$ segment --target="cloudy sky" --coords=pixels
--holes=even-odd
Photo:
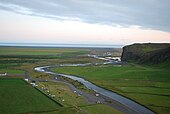
[[[13,43],[68,43],[91,44],[125,44],[145,42],[170,42],[170,0],[0,0],[0,42]]]

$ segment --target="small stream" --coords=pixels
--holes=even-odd
[[[100,87],[82,78],[71,75],[55,73],[49,70],[49,69],[54,67],[69,66],[84,66],[93,65],[95,64],[89,63],[85,63],[87,64],[64,64],[52,66],[46,66],[36,67],[35,70],[39,72],[43,72],[49,74],[55,75],[58,76],[62,76],[70,78],[74,80],[76,80],[82,83],[89,89],[96,91],[98,93],[108,97],[118,102],[134,111],[138,114],[155,114],[155,113],[143,106],[127,98],[113,92]],[[96,63],[95,65],[101,64],[111,64],[111,61],[107,61],[103,63]]]

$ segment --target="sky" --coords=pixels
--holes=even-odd
[[[123,45],[135,43],[145,43],[149,42],[160,43],[170,43],[170,0],[0,0],[0,42],[11,43],[54,43],[95,44],[110,44]]]

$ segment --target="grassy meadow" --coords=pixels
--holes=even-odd
[[[20,79],[4,78],[0,78],[0,108],[0,112],[4,114],[9,114],[14,113],[12,114],[19,113],[28,113],[39,112],[43,111],[52,110],[56,109],[60,107],[60,105],[59,105],[45,96],[44,95],[22,80]]]
[[[0,73],[15,74],[15,75],[18,74],[24,74],[24,71],[15,69],[0,69]]]
[[[50,92],[50,93],[55,94],[57,97],[54,98],[56,101],[63,105],[63,107],[55,111],[52,111],[48,113],[51,114],[77,114],[75,113],[82,114],[87,114],[85,113],[92,114],[103,114],[104,112],[108,114],[122,114],[121,112],[110,107],[102,104],[95,104],[89,105],[86,100],[85,100],[83,96],[78,96],[70,90],[68,86],[62,83],[58,82],[58,83],[48,81],[50,82],[39,82],[39,86],[47,88]],[[64,100],[64,101],[61,100],[65,99]]]
[[[68,86],[62,83],[50,82],[39,82],[39,84],[40,86],[48,89],[51,93],[56,95],[57,97],[54,98],[58,101],[58,102],[64,106],[76,106],[83,105],[87,105],[87,104],[82,96],[80,97],[79,97],[74,93],[70,90]],[[62,101],[64,98],[64,102]]]
[[[117,114],[121,114],[122,113],[108,106],[100,104],[94,105],[89,105],[83,97],[78,97],[71,91],[67,85],[60,83],[50,81],[49,76],[50,75],[33,71],[36,66],[40,66],[52,64],[76,63],[80,63],[97,62],[102,61],[96,59],[87,57],[91,49],[87,49],[85,48],[81,49],[77,48],[45,48],[23,47],[0,47],[0,73],[6,73],[15,75],[22,74],[21,76],[16,78],[24,78],[22,75],[27,75],[33,78],[40,78],[49,80],[48,82],[38,82],[39,87],[47,87],[50,91],[50,92],[56,96],[54,99],[56,101],[63,105],[63,107],[58,106],[47,97],[36,90],[32,87],[21,80],[14,78],[16,76],[8,77],[9,80],[0,80],[0,91],[3,91],[0,93],[1,107],[0,112],[5,113],[24,113],[28,112],[29,113],[33,112],[55,114],[73,114],[77,113],[81,114],[85,114],[87,113],[92,114],[96,113],[99,114],[102,112]],[[62,99],[66,99],[63,103]],[[8,106],[11,102],[12,100],[12,104]],[[24,101],[28,99],[30,101]],[[18,104],[15,107],[14,104]],[[48,106],[46,107],[45,102]],[[2,97],[5,95],[7,97]]]
[[[90,50],[86,49],[88,50],[75,48],[52,48],[36,47],[1,47],[0,50],[0,55],[54,55],[66,53],[84,53]]]
[[[35,66],[51,65],[55,64],[80,63],[99,62],[103,61],[92,58],[87,57],[87,54],[91,53],[94,54],[101,54],[111,50],[91,49],[84,48],[80,49],[76,48],[45,48],[23,47],[0,47],[0,73],[6,73],[16,75],[18,74],[27,75],[33,78],[40,78],[49,80],[48,82],[39,82],[39,86],[46,87],[54,94],[56,95],[55,100],[63,105],[64,107],[59,107],[44,95],[40,93],[29,85],[24,82],[20,80],[6,81],[0,79],[0,89],[0,93],[1,107],[0,112],[9,113],[14,113],[15,110],[17,114],[18,113],[42,111],[47,110],[40,104],[39,106],[40,101],[45,100],[42,102],[50,105],[47,108],[54,111],[45,112],[43,113],[56,114],[54,113],[67,114],[73,114],[78,113],[82,114],[86,113],[95,114],[103,114],[103,112],[117,114],[122,113],[112,108],[102,104],[92,105],[87,105],[87,103],[83,97],[78,97],[73,93],[71,91],[67,85],[60,83],[50,81],[49,77],[50,75],[34,71]],[[170,70],[170,62],[164,63],[152,66],[143,65],[131,64],[120,66],[104,65],[96,66],[74,67],[63,67],[52,69],[56,72],[62,73],[71,74],[82,77],[100,86],[130,98],[144,105],[159,114],[169,114],[170,110],[170,76],[169,78]],[[8,107],[7,103],[11,102],[12,101],[14,102]],[[116,51],[116,56],[118,55],[119,51],[120,50]],[[30,98],[25,97],[25,92]],[[25,102],[28,98],[30,102]],[[14,106],[14,103],[18,103],[19,104]],[[9,112],[8,108],[11,108],[11,111]],[[64,102],[60,101],[65,98]],[[28,103],[28,107],[24,106]],[[20,109],[20,104],[23,104]],[[36,100],[38,96],[39,101]],[[11,97],[12,94],[15,97]],[[33,94],[36,97],[32,97]],[[146,49],[147,51],[151,49]],[[16,90],[13,88],[16,87]],[[5,99],[1,99],[2,97]],[[35,103],[31,102],[34,101]],[[23,76],[20,77],[23,78]]]
[[[6,72],[10,74],[21,74],[24,72],[22,71],[27,71],[29,76],[32,77],[42,77],[46,76],[45,74],[36,72],[34,71],[34,67],[44,65],[54,64],[71,63],[85,63],[90,61],[91,62],[95,62],[95,59],[91,58],[84,57],[83,55],[89,53],[89,49],[70,48],[50,48],[32,47],[0,47],[0,73],[4,73]]]
[[[107,65],[97,66],[74,67],[63,67],[52,69],[56,72],[75,75],[78,76],[82,77],[100,86],[108,89],[113,91],[130,98],[142,104],[156,112],[160,114],[168,114],[170,110],[170,78],[169,76],[170,72],[168,68],[167,67],[167,63],[162,64],[154,66],[141,66],[133,64],[129,65],[119,66],[111,66]]]

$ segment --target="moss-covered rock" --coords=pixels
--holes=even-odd
[[[121,60],[124,61],[129,62],[144,63],[155,64],[163,62],[168,61],[170,60],[170,43],[146,43],[144,44],[134,44],[123,47],[123,50]]]

